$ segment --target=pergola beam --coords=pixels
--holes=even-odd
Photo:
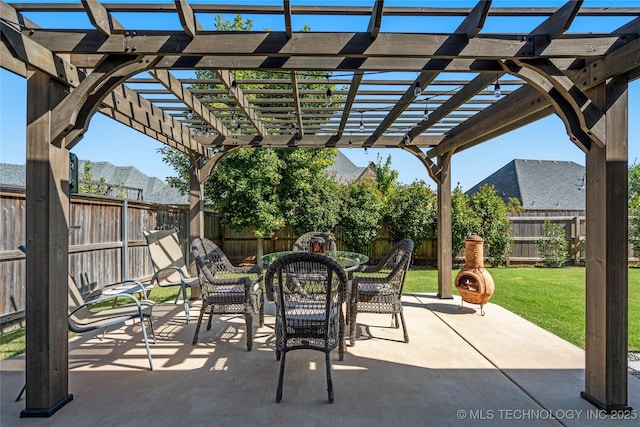
[[[488,82],[488,76],[480,75],[451,97],[427,118],[415,126],[407,133],[408,141],[412,140],[418,135],[428,129],[449,113],[468,100],[484,88]],[[490,8],[491,1],[482,1],[477,4],[466,19],[462,22],[456,30],[456,33],[464,34],[469,38],[475,37],[480,31],[483,26]],[[429,105],[425,105],[426,112]],[[425,104],[429,101],[425,99]]]
[[[476,37],[483,27],[491,5],[491,0],[482,0],[473,8],[454,32],[458,34],[464,34],[469,39]]]
[[[231,136],[224,139],[224,146],[233,145],[252,147],[265,147],[272,148],[298,146],[301,147],[323,147],[352,148],[365,147],[365,137],[358,135],[306,135],[301,138],[297,138],[293,135],[270,135],[263,139],[258,137],[252,138]],[[421,135],[414,140],[412,144],[418,147],[433,147],[438,145],[443,137],[439,135]],[[383,136],[378,141],[375,148],[398,148],[401,136]],[[220,145],[220,138],[213,136],[210,137],[201,135],[199,136],[193,136],[194,140],[205,146],[213,146],[215,147]]]
[[[410,86],[394,106],[388,114],[378,125],[364,145],[369,147],[375,144],[376,142],[389,128],[392,125],[417,97],[414,92],[416,87],[420,87],[420,90],[427,86],[438,76],[439,72],[427,72],[422,72],[417,78],[414,85]]]
[[[450,133],[444,136],[441,144],[428,152],[429,157],[435,157],[449,151],[458,152],[500,135],[551,114],[551,103],[530,87],[524,87],[482,111],[456,128]],[[625,74],[638,67],[636,58],[640,57],[640,39],[634,41],[605,57],[571,73],[575,85],[585,90],[592,88],[604,82],[614,76]],[[511,116],[511,120],[505,120],[505,116]]]
[[[263,14],[267,15],[272,14],[280,15],[283,11],[282,7],[276,6],[254,5],[239,5],[204,3],[194,3],[192,7],[195,13],[216,13]],[[385,6],[384,14],[390,16],[405,16],[409,15],[422,16],[467,16],[473,8],[467,7],[433,7]],[[366,6],[347,6],[335,5],[315,6],[296,5],[291,8],[293,13],[304,15],[352,15],[371,16],[371,8]],[[499,7],[492,8],[489,15],[496,17],[546,17],[556,12],[558,8],[550,7]],[[637,16],[640,12],[640,7],[587,7],[580,9],[578,16]],[[65,11],[72,12],[83,11],[79,5],[70,3],[41,3],[20,3],[19,7],[20,11],[57,12]],[[159,12],[157,4],[132,2],[130,3],[109,3],[108,9],[111,13],[118,12],[128,12],[155,13]],[[163,3],[162,12],[175,12],[177,6]]]
[[[93,72],[85,77],[76,88],[67,95],[51,112],[55,118],[50,128],[50,139],[53,144],[61,144],[63,139],[67,149],[71,149],[79,140],[87,130],[91,118],[100,106],[101,101],[110,93],[119,86],[120,82],[124,80],[130,75],[145,69],[145,58],[128,55],[108,55]]]
[[[606,138],[604,126],[604,114],[568,77],[564,75],[548,61],[537,61],[533,62],[525,61],[514,61],[511,67],[516,74],[528,81],[530,85],[536,87],[539,92],[545,95],[563,121],[572,140],[579,145],[591,140],[602,147]],[[581,133],[585,133],[588,137],[581,137]]]
[[[372,40],[369,32],[331,32],[327,33],[297,32],[288,37],[286,32],[202,32],[192,38],[183,31],[160,31],[144,30],[107,36],[96,30],[54,31],[34,28],[31,38],[56,53],[83,54],[97,54],[122,53],[125,45],[140,55],[169,56],[173,55],[225,57],[246,56],[262,56],[270,58],[274,63],[271,67],[265,60],[264,68],[275,68],[275,63],[280,63],[291,57],[335,57],[359,60],[366,58],[479,59],[503,59],[518,56],[524,47],[534,47],[528,54],[544,58],[598,58],[638,37],[638,33],[624,36],[608,35],[578,34],[552,39],[553,34],[547,34],[534,40],[527,40],[517,35],[497,37],[486,36],[469,39],[463,34],[426,34],[384,33]]]

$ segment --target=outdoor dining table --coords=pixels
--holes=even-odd
[[[368,256],[360,253],[347,251],[337,251],[327,250],[324,255],[335,260],[338,264],[344,268],[345,272],[349,273],[354,270],[360,265],[365,263],[369,260]],[[266,267],[280,257],[286,255],[293,253],[293,251],[282,251],[278,252],[270,253],[263,255],[259,260],[262,265]]]

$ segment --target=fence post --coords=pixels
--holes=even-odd
[[[128,202],[125,198],[122,203],[121,218],[121,238],[122,242],[121,257],[121,280],[128,280]]]
[[[575,216],[573,223],[572,243],[573,261],[574,265],[576,266],[580,265],[581,251],[581,231],[580,216]]]

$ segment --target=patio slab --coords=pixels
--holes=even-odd
[[[498,306],[488,303],[483,317],[475,305],[458,309],[459,299],[441,300],[434,295],[421,294],[404,296],[405,314],[411,342],[404,344],[401,329],[389,328],[391,316],[359,314],[357,345],[348,348],[343,361],[338,360],[337,351],[332,354],[335,403],[328,404],[322,353],[298,350],[288,354],[282,403],[274,403],[278,369],[273,348],[273,307],[268,305],[265,327],[258,330],[253,352],[246,352],[243,318],[228,316],[215,318],[211,331],[201,328],[199,345],[190,345],[196,324],[185,325],[181,306],[168,303],[154,307],[157,344],[152,345],[154,371],[149,371],[139,326],[130,326],[109,332],[102,342],[94,334],[71,339],[69,389],[74,399],[49,419],[19,419],[26,401],[13,402],[24,382],[24,357],[0,361],[1,406],[0,421],[1,426],[86,426],[94,424],[140,426],[210,425],[221,426],[303,425],[362,426],[417,425],[528,425],[638,425],[638,420],[613,420],[579,397],[584,385],[584,351]],[[640,411],[640,379],[629,374],[629,405]],[[193,302],[191,316],[196,320],[199,304]]]

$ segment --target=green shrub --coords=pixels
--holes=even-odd
[[[383,219],[385,204],[383,198],[374,180],[365,179],[361,181],[349,183],[341,187],[342,203],[342,213],[338,224],[341,237],[346,248],[364,253],[369,253],[369,247],[380,231]]]
[[[568,255],[566,236],[565,229],[561,226],[548,221],[544,221],[542,235],[536,242],[539,253],[541,256],[545,267],[560,267],[566,262]]]
[[[407,237],[411,238],[414,242],[416,247],[420,246],[424,240],[434,236],[437,213],[436,205],[437,205],[436,195],[423,180],[416,180],[411,184],[398,186],[395,191],[389,198],[387,209],[388,222],[389,226],[389,241],[394,244]]]

